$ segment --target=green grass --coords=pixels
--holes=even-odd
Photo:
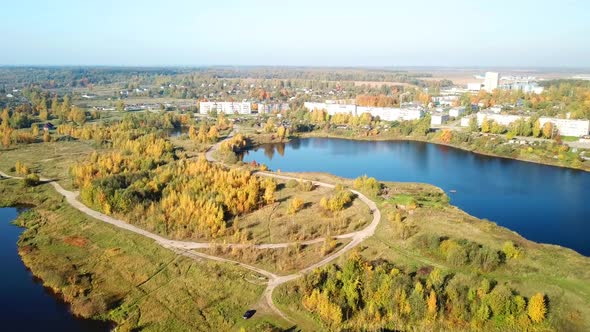
[[[20,180],[0,180],[0,206],[9,206],[19,204],[33,204],[37,206],[19,220],[27,228],[19,241],[20,252],[25,263],[35,275],[42,279],[45,285],[62,294],[75,313],[93,318],[112,320],[119,324],[122,331],[138,328],[147,331],[175,330],[180,331],[236,330],[244,324],[251,327],[268,322],[278,325],[283,324],[269,313],[261,312],[247,322],[243,322],[241,316],[245,310],[257,305],[265,286],[250,282],[251,272],[231,265],[206,261],[196,261],[180,256],[153,243],[153,241],[89,218],[71,207],[47,184],[32,188],[22,188]]]
[[[573,136],[561,136],[561,140],[564,142],[575,142],[579,140],[579,137]]]
[[[249,234],[248,238],[257,243],[276,243],[307,240],[330,235],[335,235],[353,232],[362,229],[371,221],[370,211],[366,205],[358,199],[354,199],[352,205],[337,213],[326,213],[319,203],[321,198],[330,196],[334,190],[328,188],[318,187],[309,192],[304,192],[296,188],[285,188],[283,182],[279,182],[280,186],[275,195],[276,201],[275,203],[238,218],[236,222],[241,232]],[[292,201],[295,197],[302,199],[305,204],[303,209],[294,214],[289,214],[288,210]]]
[[[60,183],[67,188],[72,188],[69,173],[70,166],[79,160],[84,158],[97,148],[89,141],[65,141],[63,142],[37,143],[25,145],[20,145],[11,149],[5,150],[0,150],[0,170],[9,174],[15,175],[13,169],[15,165],[16,161],[20,161],[30,168],[34,172],[38,172],[41,176],[54,179],[59,179]]]

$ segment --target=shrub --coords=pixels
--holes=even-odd
[[[299,211],[301,210],[304,205],[304,201],[301,199],[297,197],[295,197],[291,202],[288,209],[288,213],[291,214],[295,214]]]
[[[40,183],[40,179],[38,175],[34,174],[28,174],[23,180],[23,185],[26,187],[31,187],[36,186]]]
[[[312,191],[314,187],[313,183],[310,181],[301,181],[300,180],[299,185],[300,190],[307,192]]]
[[[506,258],[513,258],[511,259],[518,258],[522,253],[522,252],[521,248],[517,247],[513,242],[509,241],[508,241],[504,243],[502,250],[503,252],[506,256]]]

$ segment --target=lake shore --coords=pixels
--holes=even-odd
[[[512,160],[516,160],[525,162],[569,169],[590,172],[590,165],[582,165],[585,167],[578,168],[542,160],[535,160],[519,157],[515,157],[502,155],[470,148],[454,144],[441,142],[436,140],[425,138],[410,136],[386,137],[377,136],[353,137],[331,133],[321,132],[313,132],[309,133],[303,133],[293,138],[334,138],[350,140],[363,141],[409,141],[429,143],[437,145],[445,146],[465,151],[484,156],[495,157]],[[257,143],[254,147],[268,143],[262,143]]]

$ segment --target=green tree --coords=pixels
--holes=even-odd
[[[115,105],[115,110],[118,112],[124,112],[125,110],[125,104],[123,100],[118,100]]]

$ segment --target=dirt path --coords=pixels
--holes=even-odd
[[[261,300],[274,312],[290,323],[295,323],[284,314],[274,303],[272,296],[274,289],[282,284],[298,278],[311,271],[327,264],[340,257],[358,245],[364,240],[374,234],[381,218],[381,213],[374,202],[358,191],[351,190],[357,197],[368,206],[373,216],[372,222],[365,228],[356,232],[334,236],[340,239],[349,238],[353,240],[341,249],[327,256],[323,259],[303,269],[296,273],[284,276],[279,276],[273,273],[248,264],[191,250],[209,248],[220,244],[171,240],[132,225],[122,220],[114,218],[97,211],[91,209],[76,199],[80,193],[64,189],[59,183],[51,179],[41,178],[40,180],[53,186],[57,192],[64,196],[68,204],[87,215],[112,225],[152,239],[161,246],[181,255],[194,259],[206,259],[236,265],[255,272],[267,278],[268,283]],[[295,244],[295,242],[282,243],[253,245],[260,249],[272,249],[283,248]],[[255,175],[275,178],[283,180],[300,180],[296,178],[260,171]],[[206,153],[207,160],[211,162],[217,162],[213,155],[221,146],[222,140],[210,148]],[[335,188],[334,184],[316,181],[312,181],[313,185],[329,188]],[[306,245],[323,242],[324,237],[298,243]],[[23,178],[8,175],[0,171],[0,176],[8,178],[22,179]],[[250,246],[245,244],[226,244],[230,246],[240,247]],[[235,132],[231,132],[226,139],[231,138]]]

